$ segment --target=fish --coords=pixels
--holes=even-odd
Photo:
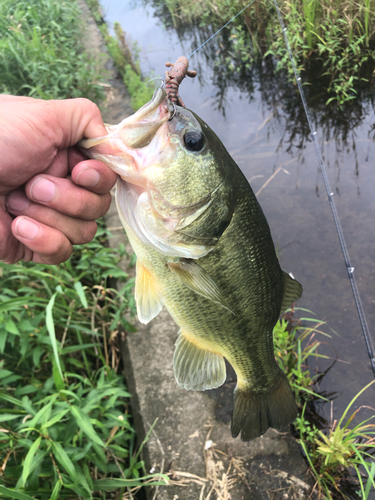
[[[297,415],[297,407],[287,377],[275,361],[273,342],[273,329],[281,314],[302,296],[301,284],[281,269],[266,218],[247,180],[212,129],[192,111],[171,102],[163,88],[158,88],[151,101],[117,125],[106,125],[108,135],[94,139],[83,139],[78,147],[87,157],[101,160],[118,174],[115,198],[119,215],[137,259],[136,268],[135,297],[139,321],[146,324],[158,315],[164,305],[180,329],[176,343],[173,360],[174,374],[179,385],[188,390],[205,390],[219,388],[226,380],[226,358],[237,375],[231,426],[232,436],[248,441],[260,436],[270,427],[279,430],[294,421]]]

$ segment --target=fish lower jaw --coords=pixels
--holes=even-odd
[[[135,172],[129,172],[129,174],[119,174],[119,179],[126,184],[126,188],[128,189],[133,186],[133,189],[138,195],[139,196],[146,191],[147,183],[143,176]]]

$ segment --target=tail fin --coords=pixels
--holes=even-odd
[[[280,369],[280,375],[274,386],[267,390],[257,391],[237,386],[234,395],[234,408],[232,416],[232,420],[231,431],[234,438],[241,432],[241,439],[244,441],[249,441],[264,434],[270,426],[271,427],[279,430],[283,427],[293,422],[297,415],[297,407],[288,380],[284,373]]]

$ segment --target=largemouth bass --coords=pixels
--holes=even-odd
[[[101,160],[119,174],[116,192],[117,209],[137,258],[135,294],[139,321],[147,323],[155,317],[164,305],[180,328],[173,360],[175,377],[179,385],[188,390],[205,390],[220,387],[226,380],[225,357],[233,367],[237,375],[231,430],[234,438],[240,433],[245,442],[261,435],[270,427],[280,429],[295,420],[297,409],[287,378],[275,361],[273,345],[273,329],[281,313],[302,295],[302,285],[281,270],[265,216],[248,182],[215,133],[194,113],[183,107],[171,105],[163,88],[155,92],[153,100],[116,126],[107,125],[108,136],[80,141],[80,147],[88,157]]]

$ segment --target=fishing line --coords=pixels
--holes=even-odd
[[[334,193],[332,192],[323,160],[320,147],[317,138],[317,131],[315,130],[311,119],[301,81],[294,59],[287,35],[287,29],[284,24],[278,4],[277,0],[273,0],[276,10],[292,66],[310,130],[312,139],[318,160],[331,209],[343,254],[348,276],[352,290],[359,318],[374,376],[375,376],[375,350],[368,326],[360,295],[354,274],[354,268],[350,259],[349,254],[339,218],[333,197]],[[221,28],[195,50],[188,56],[188,59],[219,33],[255,1],[253,0]]]
[[[312,140],[314,144],[319,164],[322,174],[335,224],[343,254],[348,276],[350,282],[356,305],[364,337],[374,376],[375,376],[375,362],[374,347],[368,326],[365,314],[359,292],[354,274],[354,268],[351,263],[346,243],[333,197],[333,193],[330,186],[327,174],[322,157],[321,150],[317,138],[317,132],[314,128],[310,115],[301,82],[301,78],[296,67],[287,34],[287,29],[284,24],[277,2],[277,0],[273,0],[277,13],[279,21],[292,65],[294,73],[310,129]]]
[[[187,59],[188,59],[193,55],[201,48],[212,39],[227,26],[237,17],[252,4],[253,4],[255,0],[253,0],[245,7],[221,28],[208,39],[201,45],[188,56]]]

